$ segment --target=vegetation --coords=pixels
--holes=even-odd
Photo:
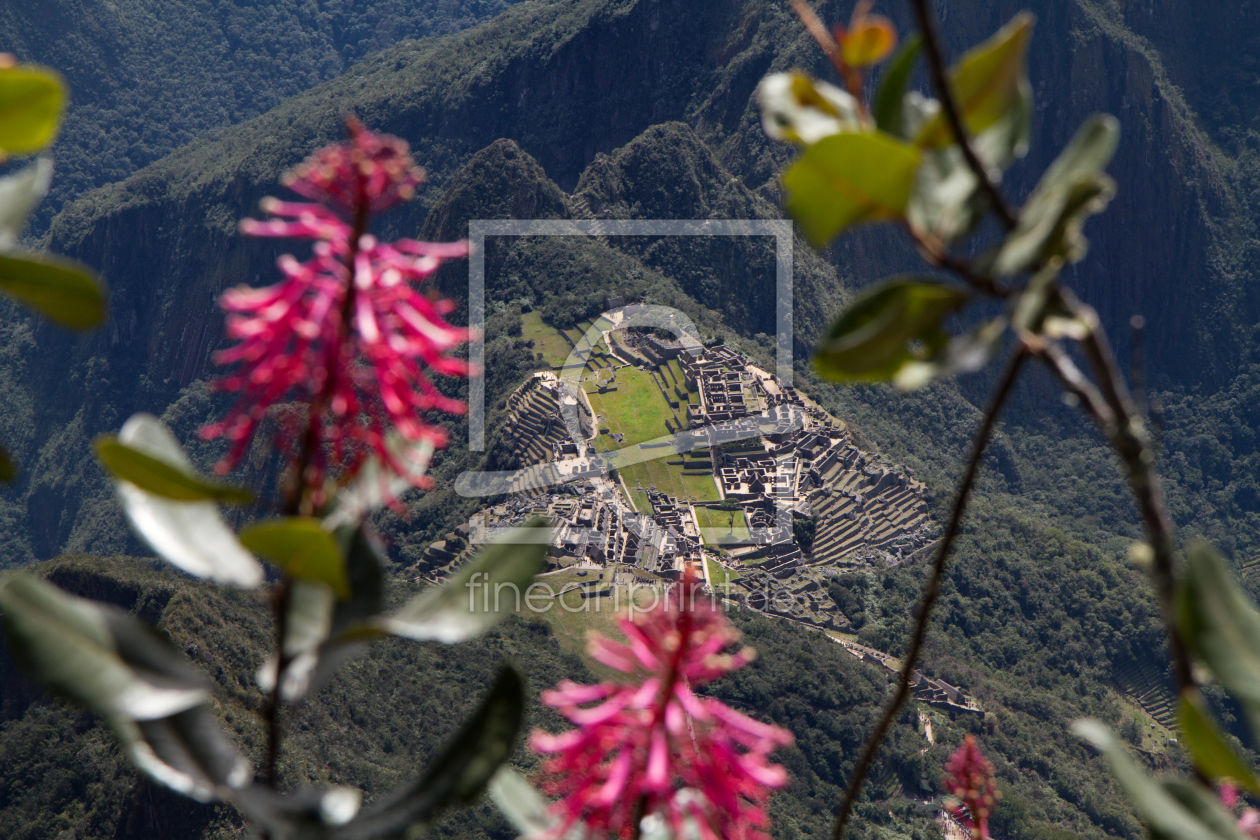
[[[71,344],[6,309],[0,363],[3,436],[29,471],[2,504],[4,563],[14,565],[76,549],[134,552],[102,474],[83,457],[89,441],[140,408],[158,410],[183,441],[224,407],[204,383],[219,324],[206,313],[220,289],[271,271],[274,249],[244,244],[230,231],[302,152],[336,135],[345,109],[415,141],[435,187],[421,193],[422,207],[385,220],[392,230],[456,238],[469,218],[568,217],[578,196],[607,216],[775,218],[773,178],[787,155],[764,140],[747,98],[765,69],[819,68],[819,60],[783,7],[769,3],[587,4],[522,5],[477,31],[391,49],[253,121],[206,137],[132,178],[71,205],[51,227],[54,246],[102,268],[113,289],[114,326],[94,339]],[[1053,108],[1037,112],[1034,153],[1003,184],[1020,197],[1082,117],[1102,107],[1123,115],[1126,139],[1111,170],[1120,183],[1111,218],[1091,228],[1094,265],[1075,279],[1082,298],[1098,301],[1109,332],[1123,337],[1135,308],[1146,314],[1147,372],[1163,410],[1159,453],[1174,517],[1183,534],[1211,536],[1240,565],[1255,554],[1260,523],[1250,507],[1253,311],[1256,156],[1247,132],[1247,64],[1227,58],[1247,49],[1249,10],[1173,6],[1158,15],[1089,2],[1069,6],[1031,3],[1042,15],[1029,61]],[[1060,838],[1063,831],[1136,837],[1139,829],[1100,763],[1064,731],[1069,720],[1088,713],[1120,727],[1133,708],[1111,687],[1112,674],[1130,659],[1161,663],[1156,613],[1125,553],[1138,534],[1122,478],[1100,437],[1068,409],[1046,405],[1044,381],[1020,387],[986,457],[974,504],[978,517],[963,530],[924,667],[980,696],[991,716],[974,726],[998,767],[1006,802],[993,821],[1000,835]],[[677,251],[657,242],[488,242],[488,453],[450,449],[434,465],[437,492],[407,500],[411,518],[380,522],[395,568],[404,568],[474,508],[447,488],[461,470],[495,466],[497,407],[536,364],[535,349],[507,330],[515,313],[557,294],[630,290],[688,311],[707,336],[722,334],[765,363],[772,351],[753,337],[774,332],[770,287],[754,249]],[[822,812],[834,804],[873,713],[828,717],[833,695],[868,704],[884,685],[864,668],[850,681],[839,646],[780,626],[784,648],[754,635],[763,658],[747,680],[767,683],[746,695],[750,709],[775,709],[818,754],[790,760],[802,794]],[[835,389],[800,365],[797,381],[872,448],[913,467],[931,488],[940,520],[978,417],[988,376],[936,385],[905,399],[882,387]],[[798,360],[863,278],[910,264],[913,257],[877,230],[865,230],[819,257],[799,246],[795,255]],[[907,568],[837,582],[832,591],[867,640],[900,652],[923,571]],[[114,825],[101,806],[129,781],[39,785],[14,761],[25,795],[66,794],[22,813],[60,814],[58,825]],[[913,791],[920,767],[931,785],[964,720],[919,758],[914,716],[906,716],[894,737],[907,739],[905,788]],[[863,831],[884,838],[931,830],[896,800],[859,807]],[[123,111],[106,138],[165,132],[168,111]],[[951,3],[946,35],[951,43],[993,14],[986,5]],[[1204,64],[1230,65],[1233,82],[1187,84]],[[369,694],[347,690],[335,723],[345,726]],[[12,723],[4,735],[24,739],[7,755],[38,756],[39,744]],[[619,84],[580,69],[592,54],[619,71]],[[102,152],[102,170],[81,181],[101,185],[124,173]],[[250,482],[274,468],[262,446],[243,477]],[[48,712],[48,723],[79,734],[87,720]],[[72,769],[83,752],[76,741],[48,761]],[[220,456],[211,445],[197,444],[191,456],[205,470]],[[77,102],[92,95],[68,62]],[[796,646],[806,646],[813,663],[795,665]],[[189,108],[195,118],[219,119],[213,108]],[[463,276],[451,275],[444,288],[458,295]],[[367,739],[353,749],[380,759]],[[447,696],[466,699],[457,679]],[[48,39],[52,23],[30,23]],[[1179,761],[1174,749],[1151,763]]]
[[[521,319],[522,337],[528,342],[534,342],[533,351],[542,356],[543,362],[549,367],[555,369],[561,368],[572,351],[572,347],[558,331],[542,322],[540,313],[536,309],[522,314]]]
[[[614,440],[602,441],[607,449],[622,448],[670,436],[671,432],[664,421],[673,415],[652,376],[632,368],[624,368],[615,372],[615,386],[602,391],[595,382],[584,382],[582,386],[594,410],[599,417],[601,426],[607,426],[611,435],[618,434],[622,436],[621,442]]]
[[[1260,641],[1260,611],[1241,591],[1211,547],[1191,546],[1182,565],[1141,403],[1134,403],[1097,313],[1066,289],[1062,271],[1085,256],[1084,221],[1104,209],[1116,186],[1104,172],[1117,146],[1118,124],[1112,116],[1091,116],[1046,171],[1021,208],[1008,205],[995,177],[1027,150],[1033,96],[1022,66],[1032,20],[1020,14],[947,70],[932,10],[926,0],[915,0],[919,33],[887,68],[875,98],[868,104],[862,75],[891,52],[896,35],[882,17],[868,29],[888,34],[877,47],[864,38],[866,7],[859,6],[849,27],[828,32],[806,2],[793,7],[848,89],[844,91],[798,72],[766,76],[758,90],[766,132],[798,146],[801,153],[783,175],[785,206],[817,248],[858,222],[899,220],[929,265],[953,272],[955,284],[897,276],[863,291],[836,319],[814,357],[819,374],[838,382],[890,381],[905,392],[983,365],[1010,326],[1014,348],[983,419],[913,620],[894,693],[854,769],[832,833],[841,839],[882,743],[909,696],[928,626],[989,437],[1026,361],[1040,361],[1065,394],[1095,422],[1121,463],[1143,526],[1144,541],[1134,543],[1129,554],[1148,569],[1167,642],[1168,660],[1177,691],[1177,719],[1194,771],[1184,779],[1154,781],[1140,769],[1112,729],[1097,719],[1076,720],[1070,728],[1102,753],[1153,835],[1181,838],[1242,837],[1260,813],[1238,802],[1237,786],[1260,793],[1253,756],[1243,757],[1240,741],[1226,733],[1235,716],[1214,714],[1204,684],[1218,679],[1255,722],[1260,700],[1255,688],[1260,671],[1248,655]],[[989,766],[969,737],[965,751],[954,756],[951,787],[964,801],[981,839],[996,800]],[[968,238],[991,213],[1005,234],[979,262],[950,254],[948,245]],[[946,330],[945,318],[974,304],[976,297],[1007,304],[1004,312],[955,337]],[[940,101],[931,105],[904,90],[921,47]],[[1144,739],[1130,716],[1120,729],[1138,747]],[[1063,347],[1070,342],[1089,363],[1084,373]],[[843,589],[855,612],[864,600]]]
[[[262,5],[235,0],[216,4],[170,3],[148,0],[120,5],[100,0],[62,0],[44,10],[7,4],[0,12],[0,30],[6,33],[4,48],[24,60],[55,66],[65,75],[74,97],[55,151],[59,177],[36,221],[41,232],[60,208],[92,189],[121,180],[200,137],[214,134],[272,109],[288,97],[336,77],[366,57],[399,42],[451,33],[492,18],[515,0],[461,0],[444,3],[415,3],[392,0],[323,3],[317,8],[292,0]]]
[[[749,538],[749,534],[745,517],[742,510],[734,511],[725,511],[708,507],[696,507],[695,511],[701,529],[710,529],[712,533],[706,533],[706,540],[712,542],[735,541]]]
[[[395,642],[379,646],[347,667],[299,714],[282,766],[285,782],[362,784],[370,797],[394,787],[432,757],[476,701],[467,687],[486,684],[505,655],[527,668],[531,694],[526,725],[556,731],[561,722],[537,700],[537,692],[565,678],[588,683],[598,679],[579,656],[588,626],[612,634],[611,621],[555,608],[542,616],[514,618],[453,656],[442,645]],[[0,751],[11,757],[0,777],[5,837],[51,840],[67,828],[87,840],[112,840],[121,824],[145,838],[144,825],[159,826],[167,838],[219,838],[235,832],[236,818],[220,806],[183,805],[136,778],[94,719],[41,696],[7,657],[1,660],[6,689],[0,732]],[[823,635],[739,611],[731,616],[760,654],[756,664],[712,686],[713,694],[736,708],[792,729],[798,744],[782,755],[794,783],[771,801],[777,836],[803,838],[826,831],[839,786],[876,711],[871,699],[884,695],[885,678]],[[988,724],[925,709],[934,718],[937,746],[931,748],[910,719],[883,753],[876,800],[916,787],[922,771],[933,781],[936,769],[968,731],[980,734],[999,756],[999,776],[1014,803],[1007,823],[1033,837],[1055,838],[1054,827],[1101,839],[1104,835],[1073,802],[1115,805],[1115,796],[1081,745],[1063,736],[1058,721],[1072,714],[1071,702],[1027,698],[1013,679],[994,694],[1019,703],[992,720],[1000,739],[988,734]],[[262,698],[252,680],[258,664],[252,653],[270,632],[264,607],[248,596],[154,570],[132,558],[66,557],[31,568],[74,594],[106,600],[156,623],[196,663],[209,665],[216,683],[217,715],[256,760],[264,747],[254,710]],[[451,814],[436,830],[437,837],[510,837],[510,829],[484,800],[470,811]],[[872,804],[865,834],[874,840],[885,831],[908,838],[933,831],[913,809],[893,798],[881,808]],[[416,584],[394,582],[389,600],[394,606],[419,590]],[[1121,818],[1108,834],[1137,838],[1136,824]],[[1056,769],[1053,799],[1042,792],[1039,772]],[[529,774],[535,765],[526,751],[517,752],[516,766]]]

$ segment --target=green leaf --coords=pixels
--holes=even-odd
[[[336,540],[317,519],[305,517],[289,517],[256,524],[241,533],[240,541],[247,548],[270,559],[282,568],[288,577],[321,583],[329,587],[340,600],[350,596],[345,563]]]
[[[1238,819],[1223,806],[1219,794],[1196,782],[1190,782],[1177,779],[1171,779],[1161,782],[1162,789],[1179,803],[1219,837],[1231,840],[1243,840],[1247,836],[1238,827]]]
[[[1033,24],[1033,16],[1022,12],[984,43],[966,53],[950,74],[953,97],[969,136],[974,137],[1000,120],[1019,104],[1021,83],[1026,84],[1026,54]],[[915,144],[927,148],[940,148],[957,142],[943,113],[939,113],[919,133]]]
[[[1083,340],[1098,327],[1097,317],[1088,313],[1077,313],[1071,310],[1059,295],[1054,293],[1054,283],[1059,274],[1060,265],[1052,263],[1039,270],[1029,281],[1019,295],[1013,308],[1012,322],[1016,331],[1027,331],[1053,339],[1068,338],[1078,341]]]
[[[1009,322],[1004,316],[999,317],[982,323],[965,334],[951,337],[946,345],[929,359],[922,361],[913,360],[905,362],[893,377],[894,386],[904,391],[916,390],[937,379],[980,370],[998,349]]]
[[[357,526],[340,529],[335,533],[346,559],[345,564],[351,597],[339,601],[335,609],[330,632],[332,638],[354,635],[382,610],[384,604],[385,570],[388,564],[384,547],[379,538],[366,523]]]
[[[77,330],[84,330],[98,325],[105,316],[105,299],[103,290],[89,269],[74,261],[42,254],[21,257],[0,255],[0,290],[30,307],[61,326]]]
[[[928,281],[909,279],[894,279],[869,288],[860,293],[828,331],[815,356],[815,366],[824,377],[838,381],[878,381],[893,378],[906,363],[930,359],[948,344],[949,336],[940,325],[944,317],[962,305],[969,298],[966,293],[956,288]]]
[[[211,684],[168,640],[133,616],[115,608],[70,595],[37,578],[19,573],[9,576],[0,587],[0,604],[11,649],[31,674],[45,687],[102,715],[123,744],[131,761],[154,779],[203,802],[221,797],[224,788],[242,785],[253,774],[204,704]]]
[[[1178,597],[1179,623],[1187,645],[1246,710],[1254,733],[1260,733],[1260,616],[1251,600],[1239,587],[1215,552],[1207,545],[1197,544],[1187,551],[1184,579]]]
[[[553,832],[558,821],[556,817],[550,810],[550,802],[544,798],[530,782],[508,765],[502,765],[489,782],[488,791],[491,799],[522,838],[532,838]],[[570,832],[575,835],[580,832]]]
[[[96,440],[95,447],[98,457],[116,478],[130,483],[147,492],[177,501],[218,500],[238,504],[247,504],[253,502],[253,496],[246,490],[208,481],[126,445],[111,436]]]
[[[1009,111],[990,126],[972,137],[972,147],[994,181],[1000,181],[1001,172],[1016,160],[1025,156],[1030,145],[1033,110],[1033,95],[1031,86],[1026,78],[1021,78],[1016,86],[1015,99]]]
[[[286,650],[291,661],[284,675],[281,694],[289,703],[318,691],[331,679],[339,667],[365,651],[370,644],[386,634],[371,622],[380,612],[384,601],[385,559],[378,537],[364,524],[357,527],[345,526],[334,535],[346,559],[346,573],[350,594],[348,598],[337,600],[327,586],[299,580],[294,582],[287,611]],[[274,690],[277,662],[274,654],[257,671],[257,682],[266,693]]]
[[[1007,236],[994,262],[994,271],[999,274],[1011,274],[1040,267],[1055,259],[1073,263],[1083,257],[1087,245],[1080,231],[1087,216],[1102,211],[1114,192],[1114,182],[1102,172],[1113,156],[1119,140],[1119,126],[1114,117],[1097,114],[1086,122],[1043,176],[1020,212],[1018,226]]]
[[[1260,785],[1250,767],[1243,761],[1220,733],[1198,692],[1188,693],[1183,691],[1178,702],[1178,717],[1182,738],[1198,769],[1211,779],[1228,779],[1256,794],[1260,794]]]
[[[244,588],[255,588],[263,582],[262,565],[241,545],[233,531],[224,523],[215,504],[207,501],[192,502],[176,501],[146,491],[128,481],[116,480],[115,485],[125,513],[136,533],[161,557],[189,574]],[[186,454],[170,432],[155,416],[141,413],[131,417],[120,431],[119,441],[130,448],[188,474],[195,474]]]
[[[924,150],[922,163],[916,173],[914,189],[906,214],[914,227],[948,243],[972,232],[983,219],[989,203],[987,195],[979,189],[980,182],[966,161],[959,146],[952,144],[940,148]],[[972,147],[992,180],[999,181],[1003,170],[1027,152],[1031,130],[1032,90],[1025,79],[1016,86],[1016,102],[1009,111],[992,125],[972,137]]]
[[[846,228],[859,223],[904,217],[920,158],[918,149],[890,135],[877,132],[836,134],[810,145],[783,175],[782,182],[787,194],[784,206],[801,227],[804,234],[814,247],[822,247]]]
[[[335,787],[327,789],[303,788],[291,793],[281,794],[261,786],[252,786],[238,792],[232,799],[249,820],[256,834],[270,837],[274,840],[331,840],[334,831],[348,822],[357,814],[362,800],[362,791],[347,787]]]
[[[139,622],[125,613],[68,594],[41,580],[21,573],[10,576],[0,588],[0,603],[13,650],[34,677],[51,690],[88,707],[109,718],[144,719],[160,718],[190,708],[207,699],[208,681],[178,655],[164,659],[152,651],[152,646],[161,646],[160,636],[147,639],[151,647],[145,648],[144,630],[136,630],[129,639],[137,667],[132,667],[120,657],[110,623],[126,625]]]
[[[857,100],[847,92],[827,83],[816,80],[798,71],[770,74],[762,80],[756,93],[761,110],[764,131],[773,139],[808,145],[835,134],[862,130]]]
[[[332,835],[335,840],[387,840],[416,836],[419,829],[430,823],[441,809],[451,804],[470,804],[482,791],[511,751],[522,724],[526,699],[525,682],[519,671],[511,665],[506,665],[485,700],[439,757],[421,778],[388,794],[368,807],[357,817]]]
[[[409,443],[396,434],[389,434],[385,443],[401,463],[409,467],[405,474],[397,473],[374,456],[363,465],[354,479],[336,493],[336,507],[325,516],[325,527],[333,532],[347,525],[357,525],[372,511],[399,498],[418,484],[426,473],[435,449],[431,442]]]
[[[0,252],[9,251],[14,248],[30,213],[46,194],[50,184],[53,168],[51,160],[42,156],[32,164],[13,174],[0,178]]]
[[[1121,788],[1126,792],[1144,821],[1154,835],[1162,840],[1221,840],[1222,835],[1162,786],[1146,776],[1132,760],[1112,732],[1096,720],[1080,720],[1073,724],[1073,732],[1094,744],[1105,756]],[[1241,838],[1225,835],[1234,840]]]
[[[308,691],[318,691],[329,681],[341,665],[363,652],[371,642],[384,635],[383,631],[371,623],[383,609],[386,559],[380,540],[365,523],[356,527],[339,530],[337,536],[344,547],[347,575],[351,593],[349,598],[337,602],[332,615],[328,640],[319,651],[319,657],[311,676]]]
[[[290,582],[285,617],[285,635],[284,650],[288,664],[282,679],[281,695],[284,700],[291,702],[299,699],[309,691],[311,676],[319,661],[322,646],[328,641],[336,598],[330,587],[324,584],[298,578]],[[267,693],[275,691],[278,660],[273,652],[256,671],[256,680],[261,690]]]
[[[877,128],[890,135],[904,139],[908,139],[905,131],[903,102],[908,86],[922,43],[922,36],[917,33],[906,41],[883,75],[875,103],[874,114]]]
[[[132,762],[153,779],[182,794],[203,802],[234,798],[231,791],[248,783],[253,778],[253,768],[223,731],[209,705],[202,704],[191,709],[160,719],[136,722],[138,736],[133,742],[123,739]]]
[[[51,71],[33,66],[19,66],[0,70],[0,152],[20,155],[35,152],[47,145],[56,134],[65,100],[65,89],[60,77]]]
[[[952,242],[973,230],[983,217],[986,205],[979,188],[979,181],[966,162],[959,147],[951,146],[938,150],[928,150],[923,155],[921,164],[915,174],[914,188],[907,208],[907,218],[915,229],[929,233],[943,242]]]
[[[461,642],[478,636],[518,610],[535,575],[543,569],[550,538],[550,526],[545,520],[535,519],[524,527],[515,529],[490,545],[444,584],[427,589],[392,615],[377,620],[374,624],[386,632],[419,641],[435,640],[449,644]]]

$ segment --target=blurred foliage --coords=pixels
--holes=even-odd
[[[209,134],[154,167],[76,203],[57,221],[52,239],[117,278],[118,318],[96,343],[60,344],[12,307],[0,312],[0,434],[30,466],[32,476],[0,504],[0,553],[9,565],[74,549],[122,550],[123,523],[100,471],[84,457],[88,441],[141,408],[160,412],[204,472],[218,457],[194,431],[223,408],[202,379],[220,322],[205,314],[224,285],[266,276],[276,252],[238,244],[234,224],[308,148],[334,138],[347,107],[416,143],[435,183],[412,214],[383,220],[392,233],[429,229],[458,237],[467,218],[568,216],[567,191],[590,185],[591,211],[621,217],[777,217],[774,177],[787,156],[763,139],[746,96],[766,69],[821,69],[782,4],[698,2],[673,7],[644,3],[528,4],[481,29],[446,39],[396,47],[245,125]],[[1057,150],[1082,108],[1129,105],[1117,224],[1094,240],[1104,267],[1078,278],[1122,327],[1139,298],[1149,320],[1187,325],[1148,333],[1149,380],[1158,385],[1171,504],[1182,530],[1211,536],[1239,564],[1260,550],[1249,402],[1260,385],[1252,347],[1260,160],[1245,124],[1253,119],[1248,9],[1180,6],[1154,16],[1145,9],[1033,2],[1044,24],[1031,58],[1049,89],[1037,118],[1038,146]],[[1090,713],[1119,726],[1130,710],[1113,696],[1108,670],[1131,654],[1160,659],[1151,610],[1122,557],[1136,534],[1132,505],[1108,452],[1082,419],[1047,401],[1048,384],[1034,379],[1022,391],[985,464],[977,507],[991,510],[963,540],[948,602],[930,642],[927,668],[992,703],[995,733],[979,732],[1008,793],[993,822],[1015,836],[1065,840],[1069,832],[1136,837],[1139,830],[1100,762],[1063,731],[1068,720]],[[111,65],[91,43],[118,28],[66,27],[50,16],[9,30],[50,45],[63,31],[74,101],[100,113],[72,139],[103,165],[61,163],[76,186],[109,183],[210,126],[223,126],[307,84],[285,76],[289,29],[253,28],[241,35],[273,45],[249,53],[268,84],[183,111],[189,88],[129,99],[128,88],[172,76],[185,42],[169,36],[161,48]],[[390,642],[346,670],[299,729],[300,755],[332,756],[379,792],[400,774],[440,722],[450,732],[499,657],[480,653],[432,667],[450,679],[431,701],[408,680],[424,647]],[[27,831],[87,824],[109,837],[119,807],[139,837],[180,813],[153,791],[138,789],[83,716],[55,707],[31,706],[33,726],[5,723],[8,814]],[[692,307],[701,325],[764,360],[770,351],[752,337],[773,332],[769,290],[729,271],[750,254],[611,242],[522,257],[492,244],[523,269],[554,268],[577,300],[600,291],[604,269],[622,285]],[[934,386],[905,399],[884,388],[834,389],[799,369],[801,387],[846,421],[862,443],[916,469],[943,511],[976,421],[985,378]],[[548,277],[488,271],[491,324],[487,396],[490,449],[484,456],[455,447],[439,456],[432,472],[441,489],[462,470],[494,465],[511,448],[498,436],[504,399],[539,362],[510,332],[517,307],[541,305],[553,291]],[[798,359],[863,275],[905,266],[904,252],[872,231],[817,256],[796,248]],[[396,570],[406,567],[476,507],[444,489],[409,501],[410,519],[382,521]],[[906,568],[862,586],[842,581],[871,615],[865,638],[901,643],[920,573]],[[870,837],[934,832],[920,817],[898,824],[901,805],[869,803],[861,811]],[[952,3],[947,34],[979,38],[972,25],[995,15],[988,5]],[[1122,289],[1150,258],[1178,276],[1175,290],[1150,282],[1127,297]],[[916,758],[924,742],[910,738],[900,759],[910,776],[921,760],[934,783],[945,747]],[[269,487],[276,465],[267,445],[252,452],[245,479]],[[535,647],[512,623],[482,644],[516,652]],[[586,676],[575,659],[560,658],[532,684]],[[827,722],[802,701],[791,704],[801,739]],[[380,680],[400,709],[428,703],[415,716],[365,704]],[[789,697],[790,679],[820,679],[802,665],[756,698]],[[830,669],[838,646],[791,637]],[[1229,67],[1229,84],[1197,83],[1202,62]],[[226,683],[253,670],[220,655],[212,665]],[[748,674],[794,654],[754,639],[764,657]],[[1203,142],[1195,118],[1229,140],[1228,154]],[[245,75],[221,51],[207,73]],[[791,759],[805,791],[816,785],[806,760]],[[189,602],[189,620],[232,634]],[[1018,166],[1007,181],[1017,195],[1033,187]],[[386,738],[367,739],[356,716],[385,728]],[[89,782],[74,774],[78,766],[107,769]],[[963,601],[977,595],[1000,622]],[[240,6],[241,14],[268,15],[273,6]],[[98,107],[78,91],[107,90]],[[443,279],[452,293],[465,281],[459,274]],[[210,5],[168,4],[178,14]],[[1098,593],[1106,611],[1075,591]],[[43,747],[53,725],[64,739]],[[322,71],[294,65],[317,83]],[[1043,635],[1062,649],[1040,651]]]
[[[382,642],[342,669],[327,687],[288,716],[281,784],[351,784],[364,786],[369,799],[394,787],[428,763],[468,714],[507,656],[524,665],[530,685],[526,728],[562,729],[560,718],[537,701],[537,693],[562,679],[595,682],[582,660],[557,641],[544,621],[515,618],[458,649],[398,640]],[[937,745],[931,748],[917,729],[914,707],[909,708],[879,759],[863,834],[875,839],[882,827],[901,837],[936,830],[899,798],[899,791],[915,791],[922,775],[933,788],[946,758],[969,731],[981,738],[1019,809],[999,813],[1016,837],[1053,838],[1052,825],[1085,837],[1139,837],[1139,831],[1083,745],[1064,732],[1064,721],[1079,712],[1081,700],[1065,688],[1066,701],[1035,688],[1021,691],[1017,679],[980,682],[977,671],[967,684],[948,664],[938,672],[980,694],[992,713],[983,720],[920,706],[934,719]],[[51,840],[67,828],[83,839],[211,840],[240,822],[229,808],[186,803],[135,777],[99,721],[43,697],[5,653],[0,653],[0,754],[11,757],[0,766],[0,834],[20,840]],[[745,611],[731,617],[760,655],[754,664],[711,685],[710,694],[742,711],[792,729],[797,745],[780,754],[793,783],[771,800],[777,838],[804,838],[826,832],[843,781],[888,685],[885,675],[853,658],[823,635]],[[178,577],[131,559],[78,556],[38,564],[30,569],[75,594],[104,600],[158,625],[162,633],[216,681],[214,712],[257,764],[265,748],[265,733],[254,712],[264,699],[252,678],[271,633],[266,608],[248,594]],[[510,838],[513,834],[485,799],[471,810],[450,814],[437,828],[436,837]],[[392,607],[423,587],[396,579],[386,600]],[[528,750],[518,749],[512,762],[529,775],[537,766]],[[1109,702],[1095,699],[1083,708],[1106,715]]]

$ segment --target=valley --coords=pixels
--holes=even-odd
[[[233,53],[234,24],[265,9],[247,2],[218,3],[220,20],[178,19],[213,43],[169,78],[133,35],[147,17],[122,3],[59,2],[0,10],[21,55],[64,68],[76,98],[53,195],[34,228],[46,246],[97,268],[110,288],[111,323],[93,335],[59,333],[0,303],[0,438],[22,466],[16,483],[0,493],[0,566],[27,566],[74,590],[153,618],[216,682],[221,714],[258,754],[254,644],[269,632],[262,605],[151,567],[146,548],[131,537],[90,445],[138,410],[160,414],[207,475],[222,451],[197,431],[225,409],[212,354],[224,345],[217,295],[238,283],[266,284],[287,244],[241,238],[236,226],[309,150],[339,138],[345,113],[408,141],[430,178],[413,203],[379,220],[378,235],[460,240],[473,219],[777,219],[787,149],[765,139],[751,93],[771,70],[827,70],[784,3],[646,0],[442,4],[379,2],[307,22],[251,30]],[[396,589],[411,594],[470,558],[486,535],[540,512],[560,523],[544,576],[555,605],[455,652],[391,643],[352,665],[299,717],[287,782],[347,782],[376,795],[433,752],[499,658],[511,655],[531,670],[531,725],[556,726],[536,694],[558,680],[606,677],[580,658],[587,629],[613,633],[616,608],[647,604],[688,564],[701,572],[762,658],[711,689],[714,695],[798,735],[785,760],[794,783],[773,801],[776,838],[821,838],[910,633],[925,566],[986,400],[990,372],[933,385],[913,395],[822,382],[807,360],[835,313],[875,278],[921,266],[911,248],[886,229],[866,228],[821,253],[798,241],[792,269],[796,366],[790,387],[774,378],[774,252],[756,243],[678,243],[598,237],[575,243],[487,244],[486,451],[469,450],[466,420],[440,417],[452,443],[432,464],[433,489],[404,497],[405,515],[377,517]],[[1146,374],[1173,516],[1183,537],[1213,539],[1258,588],[1260,357],[1257,347],[1257,164],[1250,51],[1258,7],[1035,2],[943,3],[943,34],[952,53],[978,41],[1027,4],[1040,17],[1029,57],[1036,102],[1031,154],[1002,185],[1017,203],[1085,115],[1106,110],[1124,126],[1111,211],[1089,223],[1090,256],[1071,277],[1079,296],[1097,305],[1129,368],[1130,315],[1145,314]],[[1072,720],[1095,716],[1120,732],[1149,770],[1182,764],[1157,605],[1126,549],[1141,535],[1123,480],[1097,435],[1036,372],[1020,384],[987,454],[920,664],[919,702],[897,721],[851,835],[856,840],[926,840],[937,832],[925,811],[946,758],[968,733],[982,740],[1004,797],[993,826],[999,840],[1139,839],[1143,830],[1100,757],[1069,732]],[[96,722],[38,694],[6,659],[0,723],[0,834],[22,840],[224,840],[241,836],[230,809],[178,808],[131,774]],[[688,348],[611,321],[608,291],[684,311],[699,328]],[[436,830],[438,837],[506,838],[510,830],[484,801]],[[282,464],[269,440],[251,450],[234,483],[274,488]],[[434,291],[467,307],[467,274],[461,265],[434,278]],[[818,3],[826,20],[847,20],[852,4]],[[879,5],[904,30],[910,19],[901,4]],[[466,401],[468,383],[450,380],[441,389]],[[373,26],[378,7],[408,24]],[[1244,722],[1227,717],[1251,759]],[[512,760],[529,772],[536,758],[520,748]],[[592,329],[587,355],[566,364]]]

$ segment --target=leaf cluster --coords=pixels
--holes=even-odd
[[[481,635],[508,616],[506,605],[492,608],[470,595],[480,577],[492,591],[498,585],[526,587],[540,569],[548,537],[547,525],[537,521],[489,547],[454,580],[419,594],[400,609],[386,614],[380,544],[361,517],[386,499],[378,488],[413,481],[418,475],[396,476],[379,463],[342,488],[321,518],[297,516],[258,522],[238,535],[222,520],[215,501],[248,501],[249,495],[201,477],[169,430],[151,415],[137,415],[126,423],[117,439],[98,442],[98,455],[113,475],[129,521],[158,555],[184,571],[247,590],[259,588],[264,572],[251,550],[273,560],[282,578],[276,591],[277,652],[259,667],[255,682],[272,697],[266,715],[270,735],[265,785],[254,782],[253,766],[221,726],[212,709],[209,677],[189,664],[183,653],[136,616],[67,593],[26,573],[12,573],[0,583],[0,607],[12,651],[32,675],[47,688],[102,716],[120,741],[129,760],[152,781],[202,802],[228,801],[272,838],[346,840],[405,837],[430,824],[447,805],[471,803],[510,752],[524,718],[525,688],[518,670],[506,664],[478,709],[427,772],[360,811],[361,790],[336,786],[283,793],[275,788],[280,703],[294,703],[325,686],[338,669],[385,635],[455,644]],[[422,473],[432,446],[410,458]]]

